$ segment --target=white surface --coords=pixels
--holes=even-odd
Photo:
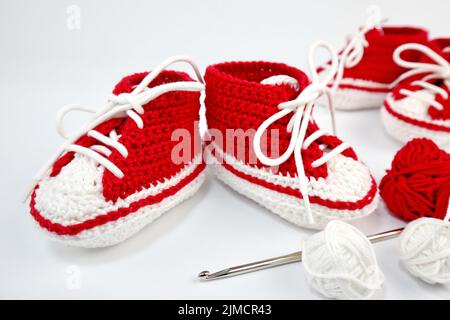
[[[314,299],[320,297],[308,288],[300,265],[292,265],[211,283],[199,283],[195,275],[204,268],[210,270],[295,251],[310,232],[292,226],[214,180],[209,180],[195,197],[164,216],[125,243],[108,249],[88,250],[67,247],[51,242],[35,228],[26,206],[19,201],[36,171],[61,142],[54,129],[54,117],[60,106],[70,103],[98,105],[105,101],[114,84],[124,75],[151,68],[168,56],[179,53],[190,55],[203,67],[211,63],[235,59],[262,59],[285,62],[305,69],[308,46],[320,38],[342,46],[345,35],[364,22],[365,7],[375,1],[271,1],[264,4],[258,1],[216,1],[162,2],[158,4],[152,1],[1,1],[0,6],[0,140],[1,196],[0,227],[0,298],[237,298]],[[355,113],[337,113],[338,128],[344,138],[353,145],[361,157],[371,168],[378,182],[400,145],[385,133],[381,124],[378,110]],[[381,298],[450,299],[450,289],[428,285],[414,279],[400,267],[397,257],[397,240],[375,245],[379,263],[387,278]],[[434,36],[449,36],[448,14],[450,3],[442,0],[410,1],[377,1],[393,23],[426,25]],[[401,222],[390,216],[382,204],[374,215],[357,223],[364,233],[373,233],[400,226]],[[66,8],[73,4],[79,5],[81,12],[81,30],[69,30],[66,26]],[[80,270],[80,289],[75,289],[70,285],[72,270]],[[82,119],[74,116],[66,121],[75,129]]]

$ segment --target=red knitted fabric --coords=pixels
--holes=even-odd
[[[191,137],[198,136],[198,129],[193,123],[199,119],[199,92],[184,92],[178,91],[165,94],[143,106],[145,111],[142,117],[144,124],[143,129],[137,129],[133,120],[129,118],[111,119],[94,129],[103,134],[107,134],[114,128],[121,137],[120,142],[128,149],[128,157],[124,158],[116,149],[108,158],[123,171],[124,176],[121,180],[106,169],[103,176],[103,194],[106,200],[111,200],[115,201],[119,198],[124,198],[165,178],[169,178],[179,172],[185,164],[175,164],[171,159],[171,153],[174,146],[178,144],[178,141],[171,141],[172,132],[176,129],[186,129],[191,133]],[[135,86],[139,84],[148,73],[138,73],[124,78],[117,84],[113,92],[114,94],[127,93],[131,92]],[[193,81],[186,73],[172,71],[164,71],[151,83],[150,87],[177,81]],[[73,159],[74,154],[69,152],[55,162],[51,176],[56,176],[64,166]],[[87,136],[83,136],[78,140],[77,144],[87,147],[100,142]],[[191,159],[202,150],[199,141],[193,142],[190,155]]]
[[[359,64],[352,68],[346,68],[344,72],[344,78],[360,79],[389,84],[399,77],[405,70],[394,63],[393,58],[393,52],[399,46],[406,43],[418,43],[425,44],[428,40],[428,33],[424,29],[409,27],[383,27],[382,30],[374,29],[368,32],[366,36],[369,46],[365,48],[363,57]],[[418,55],[414,53],[408,53],[407,59],[412,61],[416,60]]]
[[[260,84],[262,80],[275,75],[287,75],[297,80],[301,88],[306,87],[309,83],[307,76],[301,71],[283,64],[264,62],[229,62],[211,66],[207,68],[205,76],[206,84],[206,114],[209,128],[219,130],[225,138],[227,129],[255,130],[270,116],[279,111],[278,106],[281,102],[286,102],[297,97],[299,93],[286,83],[277,86]],[[311,163],[322,156],[323,153],[318,144],[324,144],[332,148],[338,146],[341,142],[337,137],[328,135],[323,137],[311,144],[309,148],[301,152],[307,177],[312,176],[316,178],[327,176],[327,164],[323,165],[317,168],[312,168]],[[279,130],[279,154],[283,153],[289,145],[290,135],[286,130],[288,121],[287,116],[268,128]],[[278,171],[284,175],[288,173],[292,176],[297,174],[294,158],[292,157],[280,166]],[[225,151],[234,150],[233,156],[238,158],[238,147],[237,140],[220,141],[221,146]],[[250,148],[252,148],[252,140],[245,144],[245,159],[238,159],[248,164]],[[312,120],[308,128],[306,138],[318,129],[317,124]],[[342,154],[356,159],[356,155],[352,149],[348,149]],[[268,146],[272,143],[269,135],[267,141]],[[257,166],[261,168],[265,166],[258,161]],[[232,149],[227,145],[233,144]],[[272,152],[268,151],[269,157]]]
[[[428,113],[432,119],[446,120],[450,119],[450,99],[446,99],[440,95],[436,95],[436,101],[440,103],[444,108],[443,110],[439,110],[432,106],[429,106]],[[418,74],[405,80],[394,88],[393,93],[393,98],[397,101],[406,97],[399,92],[403,89],[406,89],[412,91],[423,90],[423,88],[412,84],[415,81],[421,79],[428,74]],[[450,62],[450,51],[443,51],[446,49],[450,48],[450,38],[437,39],[430,41],[427,45],[433,50],[449,62]],[[434,80],[429,80],[429,82],[442,88],[450,95],[450,91],[441,79],[432,79]],[[436,63],[428,57],[422,54],[418,59],[420,62],[427,63]],[[408,58],[402,55],[403,58],[408,59]]]
[[[380,183],[380,193],[390,211],[402,220],[409,221],[422,217],[432,217],[441,219],[445,216],[450,195],[450,155],[437,147],[435,143],[427,139],[414,139],[405,145],[396,155],[392,163],[392,168],[387,173]]]

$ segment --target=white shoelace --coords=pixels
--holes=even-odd
[[[407,78],[420,74],[427,74],[420,80],[411,82],[412,86],[417,86],[425,90],[423,91],[413,91],[406,89],[401,89],[399,94],[416,99],[436,108],[436,109],[441,111],[445,108],[442,104],[435,100],[436,95],[440,95],[445,99],[449,98],[448,92],[442,88],[430,82],[430,80],[443,80],[446,87],[450,90],[450,63],[437,53],[428,47],[421,44],[409,43],[400,46],[394,51],[393,60],[400,66],[410,70],[401,75],[398,79],[393,82],[391,86],[393,88]],[[409,50],[417,51],[425,55],[436,63],[413,62],[404,60],[401,56],[402,53]]]
[[[332,91],[335,91],[343,78],[345,68],[352,68],[361,62],[364,55],[365,49],[370,45],[366,38],[366,34],[371,30],[375,28],[382,32],[382,26],[387,20],[386,18],[382,18],[381,13],[379,8],[375,6],[372,6],[367,9],[368,17],[365,25],[352,35],[348,37],[348,42],[346,46],[339,55],[339,62],[336,74],[332,87]],[[325,68],[329,68],[328,64]]]
[[[257,158],[264,164],[268,166],[277,166],[287,161],[293,153],[295,160],[300,191],[304,200],[308,221],[313,224],[314,221],[309,200],[308,179],[306,176],[301,153],[302,149],[306,149],[315,141],[328,133],[322,130],[318,130],[305,139],[308,126],[310,122],[314,103],[318,98],[325,94],[328,99],[328,105],[332,121],[333,133],[336,131],[334,110],[331,101],[331,90],[327,85],[332,81],[336,74],[338,66],[338,57],[334,49],[326,43],[318,42],[311,47],[309,55],[309,65],[312,78],[312,83],[303,90],[296,99],[279,104],[280,111],[276,113],[263,122],[257,130],[254,137],[253,145]],[[262,137],[265,131],[275,122],[292,113],[292,115],[287,127],[287,132],[291,133],[289,145],[286,151],[279,158],[269,158],[262,152],[261,147]],[[314,57],[316,50],[320,47],[325,48],[331,56],[332,61],[329,73],[320,80],[314,61]],[[324,152],[323,156],[313,162],[312,167],[316,168],[321,166],[337,155],[341,153],[349,147],[346,143],[343,143],[329,152]]]
[[[28,192],[25,199],[28,198],[35,187],[46,174],[57,159],[66,152],[74,152],[83,155],[92,159],[104,167],[117,177],[121,178],[125,175],[116,165],[107,158],[112,153],[111,149],[116,149],[125,159],[128,155],[128,151],[124,145],[119,142],[120,137],[114,129],[107,136],[93,129],[112,118],[129,117],[135,122],[137,127],[142,129],[144,125],[141,115],[145,112],[143,106],[158,97],[166,93],[176,91],[204,91],[204,81],[201,73],[198,67],[190,58],[183,56],[175,56],[167,59],[150,72],[131,93],[124,93],[117,95],[111,95],[107,103],[97,111],[89,108],[74,106],[64,106],[57,116],[57,131],[66,141],[38,172],[33,181],[32,187]],[[178,62],[187,62],[193,69],[199,82],[193,81],[182,81],[169,83],[160,85],[150,88],[147,87],[159,74],[169,66]],[[75,110],[94,113],[93,120],[83,128],[74,134],[69,136],[65,133],[62,122],[66,114]],[[101,143],[88,148],[74,143],[84,135],[90,136]]]

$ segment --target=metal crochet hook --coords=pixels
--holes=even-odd
[[[302,252],[298,251],[293,253],[268,259],[255,262],[232,267],[221,270],[217,272],[212,273],[208,271],[203,271],[199,273],[198,277],[202,280],[215,280],[239,275],[252,272],[271,268],[284,265],[302,261]],[[368,239],[373,243],[381,242],[382,241],[392,239],[398,237],[402,232],[405,229],[403,228],[393,230],[372,235],[368,236]]]

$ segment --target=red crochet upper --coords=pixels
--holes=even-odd
[[[419,74],[414,76],[413,76],[406,79],[394,88],[393,93],[393,99],[398,100],[403,99],[405,96],[400,93],[403,88],[411,91],[422,90],[423,88],[413,85],[412,82],[422,79],[427,74]],[[446,99],[440,95],[436,95],[436,101],[440,103],[444,108],[443,110],[439,110],[432,106],[429,106],[428,112],[431,118],[445,120],[450,119],[450,99]],[[445,59],[450,63],[450,38],[434,39],[428,43],[428,47],[429,47]],[[450,90],[441,79],[428,81],[447,91],[450,97]],[[434,64],[435,62],[431,60],[428,56],[421,54],[417,60],[424,63],[430,63]],[[407,59],[402,54],[402,58]]]
[[[302,89],[309,85],[309,79],[302,71],[284,64],[264,62],[228,62],[208,67],[205,74],[206,86],[206,113],[209,130],[218,130],[226,137],[226,129],[256,130],[267,118],[280,111],[277,107],[280,103],[295,99],[300,93],[287,84],[275,85],[266,85],[259,83],[264,79],[277,75],[286,75],[296,79]],[[302,151],[306,176],[318,178],[327,176],[327,164],[313,169],[310,163],[324,155],[318,144],[324,144],[332,148],[338,146],[341,142],[337,137],[328,135],[320,138],[307,149]],[[216,141],[226,152],[230,150],[235,151],[232,155],[245,163],[249,165],[250,152],[253,148],[252,140],[245,143],[245,159],[238,154],[238,139],[223,139],[226,141]],[[278,129],[280,138],[279,147],[281,154],[287,149],[291,136],[286,129],[289,120],[287,115],[268,129]],[[293,176],[297,174],[294,158],[293,156],[279,167],[280,173],[284,174],[288,173]],[[308,128],[306,138],[318,129],[317,124],[312,120]],[[342,154],[357,159],[354,151],[349,148]],[[267,143],[270,147],[272,142],[269,133]],[[257,167],[266,167],[261,163],[257,161]],[[233,144],[232,149],[228,144]]]
[[[362,59],[354,68],[346,68],[344,71],[344,78],[361,79],[381,83],[390,84],[406,70],[395,64],[393,60],[393,52],[399,46],[406,43],[417,43],[426,44],[428,39],[428,32],[422,29],[411,27],[383,27],[381,30],[373,29],[366,34],[366,39],[370,45],[364,49],[364,54]],[[418,55],[414,53],[409,53],[408,60],[414,61]]]
[[[199,119],[199,102],[200,92],[184,92],[178,91],[164,94],[143,106],[145,111],[141,117],[144,123],[143,129],[138,128],[133,120],[127,117],[123,118],[117,118],[106,121],[94,129],[106,135],[114,128],[120,136],[119,141],[128,149],[128,157],[124,158],[117,150],[111,148],[112,154],[107,158],[122,170],[125,176],[121,179],[116,177],[106,169],[103,176],[103,194],[106,200],[111,200],[115,201],[119,198],[124,198],[142,189],[172,176],[180,171],[185,164],[176,164],[171,161],[171,151],[178,141],[171,141],[172,132],[176,129],[186,129],[191,133],[191,137],[198,136],[198,128],[193,123]],[[113,91],[115,95],[122,93],[130,93],[136,85],[140,83],[148,73],[144,72],[131,75],[124,78],[117,84]],[[186,73],[172,71],[162,71],[158,77],[148,86],[151,87],[177,81],[193,81]],[[68,152],[55,162],[50,176],[56,176],[66,164],[70,163],[74,156],[74,152]],[[87,147],[101,142],[85,135],[75,143]],[[190,156],[191,160],[201,150],[200,144],[192,140]]]

